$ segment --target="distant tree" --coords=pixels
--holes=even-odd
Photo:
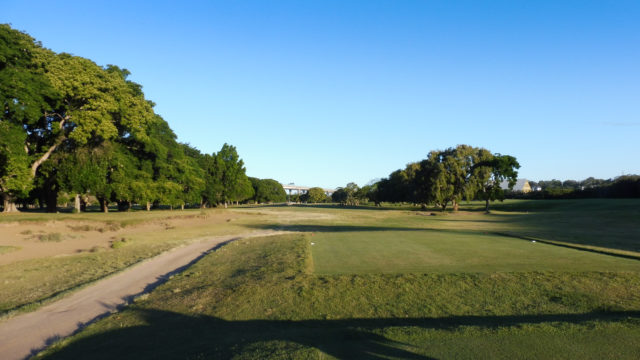
[[[623,198],[636,198],[640,197],[640,176],[636,175],[624,175],[618,177],[614,179],[613,183],[610,185],[609,194],[610,197]]]
[[[381,205],[381,201],[379,192],[379,188],[378,188],[380,181],[376,182],[371,185],[367,185],[363,187],[364,191],[366,195],[365,195],[368,200],[374,202],[375,206],[379,206]]]
[[[414,181],[416,185],[416,202],[424,205],[432,203],[441,208],[442,211],[445,211],[448,203],[454,196],[455,192],[454,184],[451,180],[445,164],[446,158],[440,151],[432,151],[427,158],[420,163],[420,169],[417,173]]]
[[[336,189],[331,195],[332,201],[338,203],[342,205],[346,204],[347,197],[347,193],[345,189],[340,187],[341,188]]]
[[[204,171],[204,178],[205,184],[202,193],[202,207],[210,207],[214,206],[220,202],[223,190],[222,179],[221,180],[222,173],[217,164],[217,159],[214,152],[212,155],[206,154],[200,158],[200,165]]]
[[[491,154],[487,149],[477,149],[477,161],[473,168],[472,176],[478,192],[478,196],[485,201],[485,211],[489,214],[489,201],[504,200],[504,192],[501,186],[501,182],[507,180],[509,189],[512,189],[516,182],[518,173],[517,170],[520,166],[515,158],[509,155]]]
[[[608,181],[601,179],[597,179],[593,177],[588,177],[590,178],[585,179],[580,182],[580,186],[585,188],[586,189],[593,188],[605,185]]]
[[[275,180],[271,179],[267,179],[249,178],[253,187],[254,191],[254,201],[257,203],[277,203],[286,201],[286,193],[284,189],[280,183]]]
[[[341,204],[342,205],[355,206],[359,205],[360,201],[356,195],[359,189],[358,185],[352,182],[347,184],[344,188],[338,188],[332,195],[332,200]]]
[[[308,200],[307,201],[311,203],[320,203],[325,201],[327,197],[323,189],[318,187],[312,187],[314,188],[310,188],[306,195],[307,195]]]
[[[232,201],[243,202],[254,197],[255,195],[255,191],[249,178],[245,175],[239,178],[237,185],[234,190],[231,196]]]
[[[459,145],[455,148],[452,148],[439,152],[437,159],[439,159],[449,186],[451,191],[449,200],[452,204],[454,211],[458,210],[459,203],[464,199],[470,200],[474,194],[474,188],[471,177],[472,173],[472,168],[475,161],[475,155],[476,149],[468,145]]]
[[[572,180],[566,180],[562,183],[562,187],[566,189],[570,189],[577,190],[580,188],[578,181]]]
[[[415,178],[420,166],[418,163],[410,163],[406,165],[405,169],[400,169],[391,173],[388,178],[382,180],[377,183],[377,193],[379,201],[396,202],[416,202],[416,187]]]
[[[236,201],[239,190],[246,175],[243,161],[240,159],[235,147],[225,143],[221,149],[216,155],[216,165],[219,172],[219,178],[221,181],[221,193],[220,200],[224,203],[225,209],[229,201]]]

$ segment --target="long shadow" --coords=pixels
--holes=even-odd
[[[417,354],[420,350],[410,345],[391,340],[375,332],[388,327],[416,327],[426,329],[454,329],[461,326],[475,326],[492,329],[523,324],[537,324],[551,322],[563,322],[577,324],[592,321],[618,322],[640,317],[640,311],[608,313],[507,316],[457,316],[442,318],[399,318],[377,319],[311,320],[294,321],[280,320],[256,320],[230,321],[208,316],[190,316],[167,311],[132,309],[142,325],[127,327],[89,336],[74,342],[48,357],[52,359],[78,359],[82,358],[103,359],[169,359],[208,358],[225,359],[246,351],[254,351],[253,357],[259,358],[274,353],[286,353],[291,358],[291,351],[314,348],[339,359],[369,359],[374,360],[391,358],[414,359],[433,359],[427,356]]]

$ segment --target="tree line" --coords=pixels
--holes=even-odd
[[[388,177],[369,185],[360,188],[354,183],[350,183],[346,187],[338,189],[332,196],[333,200],[344,205],[355,205],[368,200],[378,205],[382,202],[398,203],[403,202],[418,204],[423,206],[434,205],[445,211],[450,204],[455,211],[463,200],[481,199],[485,201],[485,210],[489,211],[489,201],[504,199],[505,193],[500,184],[505,180],[512,189],[517,180],[517,170],[520,166],[515,157],[491,152],[487,149],[463,145],[453,148],[431,151],[426,159],[408,164],[405,168],[394,171]]]
[[[107,212],[109,203],[117,203],[119,210],[128,210],[134,203],[143,204],[148,209],[159,204],[183,208],[188,204],[206,207],[242,201],[259,196],[265,200],[273,195],[263,196],[262,179],[248,179],[245,167],[234,146],[225,143],[217,153],[204,154],[188,144],[178,142],[175,134],[164,119],[154,112],[155,103],[145,98],[141,85],[128,79],[129,71],[114,65],[99,66],[89,59],[64,53],[56,53],[44,47],[27,34],[14,30],[8,25],[0,25],[0,101],[2,108],[0,116],[0,194],[5,212],[16,211],[16,203],[36,204],[56,212],[59,194],[73,194],[75,209],[80,212],[86,203],[89,195],[98,201],[102,210]]]
[[[540,199],[565,199],[588,198],[640,198],[640,175],[622,175],[611,179],[599,179],[592,177],[580,181],[572,180],[561,181],[556,179],[535,181],[528,181],[534,191],[526,194],[514,193],[508,194],[509,197],[519,198]]]

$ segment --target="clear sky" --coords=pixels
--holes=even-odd
[[[56,1],[0,0],[0,21],[28,33],[53,50],[90,58],[100,65],[114,64],[131,70],[131,79],[143,85],[147,98],[157,103],[156,111],[167,120],[180,139],[207,153],[216,152],[226,142],[236,146],[251,176],[311,186],[337,187],[353,181],[361,185],[426,157],[429,151],[466,144],[517,157],[521,165],[520,176],[529,179],[583,179],[589,176],[608,178],[640,171],[640,1],[396,1],[136,1]]]

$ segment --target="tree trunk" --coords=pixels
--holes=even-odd
[[[57,212],[57,194],[58,196],[57,190],[53,189],[48,191],[46,195],[47,212],[53,213]]]
[[[453,209],[454,212],[458,211],[459,207],[459,205],[457,201],[455,200],[452,201]]]
[[[105,213],[108,213],[108,203],[105,198],[97,197],[99,198],[97,198],[101,208],[101,211]]]
[[[15,204],[14,199],[7,194],[3,194],[3,205],[4,209],[3,212],[5,213],[14,212],[18,212],[18,210]]]
[[[225,200],[224,205],[225,210],[227,207],[227,203]]]
[[[151,207],[151,202],[147,201],[146,204],[146,210],[149,211],[150,211]]]
[[[80,195],[78,194],[76,194],[74,200],[74,208],[76,213],[80,213],[81,211],[81,206]]]
[[[118,211],[122,212],[126,212],[130,210],[130,202],[128,201],[119,201],[117,202],[118,206]]]
[[[183,204],[185,203],[181,204],[181,210],[184,210],[185,205]]]
[[[490,201],[487,197],[485,207],[485,211],[486,213],[490,213],[489,208],[489,201]]]

